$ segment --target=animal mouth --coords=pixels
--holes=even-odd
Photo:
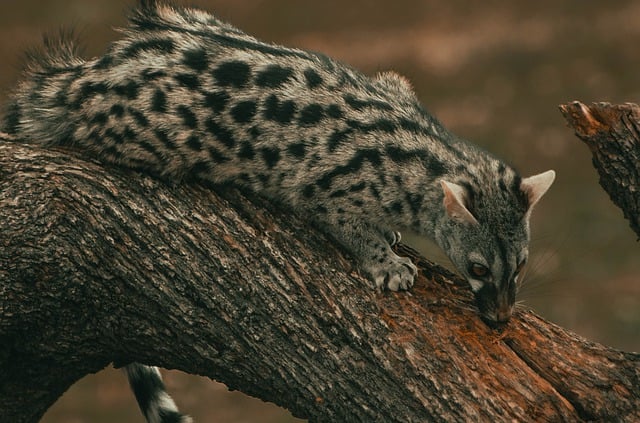
[[[509,321],[511,317],[512,313],[512,307],[506,307],[500,309],[483,312],[481,312],[481,317],[484,322],[491,327],[496,328],[505,326]]]
[[[489,327],[494,328],[500,328],[505,327],[509,320],[509,318],[506,318],[506,320],[498,320],[495,315],[491,315],[483,314],[482,313],[481,318]]]

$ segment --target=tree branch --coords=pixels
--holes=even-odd
[[[130,171],[107,169],[62,150],[49,150],[8,142],[0,143],[0,371],[0,421],[35,422],[70,385],[88,373],[97,372],[111,362],[121,365],[134,361],[211,377],[243,392],[280,405],[312,421],[388,422],[489,420],[550,421],[640,419],[640,355],[616,351],[580,338],[526,311],[518,312],[504,330],[491,330],[478,317],[465,284],[404,246],[400,253],[411,256],[421,270],[415,288],[409,293],[375,293],[334,243],[296,217],[260,199],[230,189],[217,192],[194,184],[169,185]]]
[[[593,164],[600,176],[600,183],[615,204],[623,210],[624,216],[640,239],[640,107],[635,104],[612,105],[608,103],[594,103],[589,107],[578,101],[562,105],[560,109],[568,123],[575,131],[576,135],[587,144],[593,155]]]

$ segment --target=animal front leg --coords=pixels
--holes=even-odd
[[[400,237],[398,232],[376,228],[357,220],[340,220],[339,222],[323,223],[324,229],[339,241],[354,255],[360,266],[373,283],[375,289],[382,289],[386,288],[392,291],[406,290],[412,287],[417,273],[417,268],[408,257],[399,257],[391,248],[390,242],[397,243]]]

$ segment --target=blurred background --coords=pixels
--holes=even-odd
[[[287,0],[190,0],[190,4],[206,9],[263,40],[326,53],[369,74],[392,69],[410,78],[422,103],[452,131],[488,149],[517,167],[525,176],[554,168],[557,173],[556,183],[534,212],[532,254],[521,299],[544,317],[591,340],[628,351],[640,351],[640,245],[620,212],[599,186],[596,171],[592,168],[590,153],[566,125],[557,105],[574,100],[585,102],[640,102],[640,3],[632,1],[528,1],[398,0],[392,1],[336,0],[313,1]],[[125,14],[136,0],[1,0],[0,11],[0,104],[19,79],[23,50],[39,44],[43,32],[71,26],[76,27],[85,46],[85,57],[99,56],[118,35],[112,28],[125,25]],[[224,385],[178,372],[166,372],[167,385],[182,409],[191,414],[198,422],[298,422],[285,410],[226,389]],[[109,369],[77,382],[49,411],[42,422],[143,422],[123,374]],[[410,242],[443,263],[444,256],[418,239],[410,238]]]

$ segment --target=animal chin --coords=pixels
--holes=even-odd
[[[494,312],[490,312],[488,313],[482,313],[481,315],[481,319],[489,326],[493,328],[497,328],[505,326],[508,322],[509,318],[507,316],[506,320],[502,320],[498,319],[497,315],[498,314]]]

